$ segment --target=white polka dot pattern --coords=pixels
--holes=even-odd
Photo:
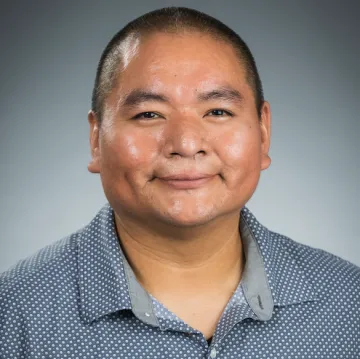
[[[258,222],[252,213],[245,206],[241,212],[241,220],[245,227],[240,227],[241,237],[250,243],[245,251],[247,262],[242,281],[227,305],[218,324],[210,347],[201,332],[190,327],[158,301],[139,287],[128,269],[116,234],[111,206],[107,203],[87,226],[18,263],[0,276],[0,359],[42,359],[46,358],[59,359],[110,359],[114,358],[133,359],[189,359],[212,358],[233,359],[237,358],[258,359],[333,358],[360,359],[360,268],[332,254],[297,243],[287,237],[269,230]]]

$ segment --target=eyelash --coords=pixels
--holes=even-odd
[[[208,114],[215,111],[220,111],[224,112],[226,116],[228,116],[232,117],[233,115],[232,113],[226,110],[219,108],[218,109],[214,109],[209,111],[207,114]],[[218,116],[214,116],[217,117],[221,117],[225,115],[220,115]]]
[[[155,118],[153,117],[142,117],[146,114],[155,114],[155,115],[160,117],[160,115],[154,112],[149,111],[145,111],[145,112],[140,113],[134,116],[133,119],[150,119]],[[226,116],[228,116],[232,117],[233,115],[232,113],[226,110],[219,108],[218,109],[214,109],[209,111],[207,114],[209,114],[212,112],[217,111],[221,111],[225,113],[225,117]],[[223,117],[224,115],[220,115],[218,116],[213,116],[216,117]],[[156,118],[158,118],[158,117],[154,117]]]
[[[143,115],[148,114],[154,114],[158,116],[161,116],[157,114],[157,113],[149,111],[145,111],[147,112],[143,112],[138,114],[133,117],[133,119],[144,119],[147,117],[143,117]],[[146,119],[150,119],[153,117],[150,117]]]

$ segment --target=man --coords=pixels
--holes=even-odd
[[[100,59],[93,93],[92,108],[88,115],[92,158],[88,166],[90,172],[99,173],[108,202],[87,226],[16,265],[2,275],[0,291],[0,358],[288,358],[360,358],[360,270],[356,266],[329,253],[302,245],[261,225],[245,206],[257,187],[261,171],[269,167],[270,126],[271,118],[269,102],[264,101],[261,84],[254,60],[246,44],[229,27],[206,15],[186,8],[167,8],[146,14],[127,25],[109,43]]]

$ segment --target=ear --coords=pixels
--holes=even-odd
[[[94,173],[100,173],[100,159],[99,136],[99,122],[95,113],[91,110],[88,113],[88,120],[90,127],[90,141],[91,155],[92,159],[90,161],[88,165],[88,168],[89,172]]]
[[[271,159],[269,156],[270,143],[271,129],[271,112],[270,105],[266,100],[262,106],[261,117],[260,127],[261,135],[261,152],[262,150],[261,159],[261,170],[265,170],[269,167],[271,163]]]

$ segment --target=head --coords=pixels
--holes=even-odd
[[[179,7],[170,7],[150,12],[132,21],[115,34],[104,50],[98,65],[95,82],[92,95],[92,109],[97,115],[99,122],[102,119],[103,109],[106,98],[116,84],[122,68],[125,68],[131,55],[135,53],[140,40],[154,33],[183,34],[185,33],[190,34],[194,32],[202,34],[207,34],[215,39],[231,44],[239,58],[240,63],[246,69],[246,78],[249,84],[252,89],[258,114],[260,116],[264,98],[262,85],[253,55],[248,47],[238,34],[218,20],[208,15],[192,9]]]
[[[88,113],[92,159],[88,166],[89,171],[100,174],[105,194],[111,205],[118,214],[137,220],[183,227],[204,225],[216,219],[238,213],[255,191],[261,172],[270,165],[269,151],[270,139],[270,106],[264,101],[260,78],[251,52],[238,35],[218,20],[194,10],[182,8],[168,8],[149,13],[131,22],[116,34],[104,50],[98,67],[92,99],[92,110]]]

